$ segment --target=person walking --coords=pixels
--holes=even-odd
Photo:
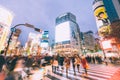
[[[79,55],[76,55],[75,58],[75,62],[74,63],[77,67],[79,74],[80,72],[80,67],[81,61]]]
[[[87,70],[89,67],[88,63],[85,57],[82,55],[81,59],[81,63],[85,71],[85,74],[88,75],[87,72]]]
[[[58,67],[58,63],[57,56],[53,55],[52,64],[52,72],[55,72],[55,74]]]
[[[64,62],[64,64],[66,68],[66,75],[68,78],[68,70],[70,67],[70,58],[67,56],[66,55]]]
[[[108,60],[106,56],[104,59],[104,61],[107,67],[108,63]]]
[[[73,55],[72,59],[71,57],[72,61],[72,68],[73,66],[74,75],[76,75],[75,66],[75,55]]]

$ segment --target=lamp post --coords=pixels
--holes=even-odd
[[[18,24],[11,28],[11,33],[8,40],[5,52],[5,56],[6,56],[10,43],[12,36],[16,29],[16,27],[21,26],[22,26],[22,25],[27,27],[32,28],[35,30],[40,32],[41,30],[37,28],[36,29],[33,25],[26,23],[24,24]]]

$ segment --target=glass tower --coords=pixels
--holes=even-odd
[[[119,19],[119,17],[117,13],[114,5],[112,1],[113,0],[103,0],[104,5],[106,9],[106,12],[108,15],[110,22],[112,22]]]
[[[75,15],[71,14],[73,13],[67,12],[69,13],[65,13],[61,15],[56,18],[55,35],[55,47],[56,53],[80,53],[80,30],[78,24],[76,23],[76,19]]]

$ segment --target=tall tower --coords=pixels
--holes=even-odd
[[[78,24],[76,23],[76,19],[75,15],[72,15],[74,14],[67,12],[69,13],[65,13],[61,15],[56,18],[55,35],[55,51],[56,53],[60,53],[61,55],[61,53],[65,54],[74,53],[81,53],[80,38],[80,30]]]
[[[105,12],[107,12],[103,2],[103,0],[94,0],[93,5],[94,14],[96,21],[97,26],[99,35],[102,36],[101,32],[102,33],[104,33],[110,29],[107,28],[111,27],[108,25],[110,25],[110,21],[107,13]]]

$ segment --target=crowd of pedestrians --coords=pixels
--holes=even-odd
[[[86,59],[88,62],[89,63],[97,64],[101,64],[105,63],[107,66],[109,62],[111,64],[116,64],[116,61],[120,59],[117,55],[117,57],[112,56],[108,57],[99,55],[96,55],[92,56],[94,55],[90,56],[92,55],[88,55],[87,54]]]
[[[87,74],[87,69],[89,65],[88,64],[86,59],[83,55],[81,56],[77,55],[77,54],[71,57],[70,57],[66,55],[67,56],[59,55],[60,54],[51,56],[49,54],[43,55],[45,56],[39,56],[41,55],[35,56],[33,57],[32,55],[26,56],[18,55],[20,56],[13,55],[15,56],[6,56],[6,57],[2,55],[4,52],[5,51],[1,52],[0,57],[0,76],[2,80],[42,80],[46,74],[50,72],[52,73],[56,73],[59,69],[62,73],[64,71],[66,72],[66,76],[68,76],[69,70],[71,68],[71,64],[72,66],[74,71],[74,75],[76,75],[76,71],[77,71],[80,73],[80,67],[81,65],[84,69],[85,71],[86,72],[82,74],[88,75]],[[76,68],[77,66],[77,70],[76,70],[75,66]]]
[[[6,57],[2,54],[4,54],[4,51],[1,51],[0,58],[0,80],[42,80],[47,73],[57,73],[57,71],[65,72],[63,71],[65,71],[67,77],[68,77],[69,71],[72,68],[74,72],[74,75],[76,75],[76,72],[81,73],[80,71],[81,68],[84,69],[84,73],[82,73],[82,74],[86,76],[88,75],[87,70],[88,68],[89,70],[89,65],[88,63],[98,64],[102,64],[104,62],[107,66],[108,64],[108,58],[105,57],[103,61],[103,57],[99,56],[88,56],[87,54],[87,56],[75,54],[72,56],[60,54],[52,55],[51,57],[47,52],[45,55],[41,55],[33,56],[34,55],[24,56],[21,55],[7,56]],[[111,63],[113,62],[111,58],[109,58],[109,60]]]

